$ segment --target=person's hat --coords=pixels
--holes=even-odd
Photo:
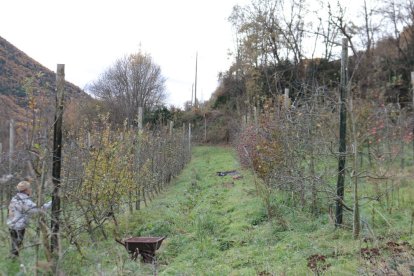
[[[19,192],[22,192],[26,190],[30,189],[31,186],[29,182],[25,181],[21,181],[16,187]]]

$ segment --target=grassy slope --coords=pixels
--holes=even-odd
[[[359,249],[366,245],[353,239],[349,230],[335,230],[327,216],[313,217],[309,214],[287,206],[280,200],[280,209],[288,225],[288,230],[283,230],[275,220],[269,221],[262,203],[256,194],[254,177],[251,173],[240,169],[233,152],[230,148],[202,146],[194,149],[192,161],[183,172],[164,193],[140,211],[131,215],[127,214],[120,219],[122,236],[168,236],[157,253],[159,275],[271,275],[265,273],[295,275],[313,274],[307,267],[307,257],[314,254],[328,255],[327,262],[331,264],[327,272],[332,275],[355,275],[366,262],[359,258]],[[88,260],[81,260],[71,247],[65,254],[63,267],[67,275],[97,275],[101,272],[111,275],[152,275],[154,266],[130,261],[125,249],[110,239],[90,246],[85,245],[84,253]],[[414,238],[408,234],[409,228],[409,214],[402,212],[396,217],[389,216],[378,207],[379,212],[386,218],[387,222],[378,215],[376,220],[379,227],[384,226],[384,235],[398,235],[398,240],[407,240],[414,245]],[[233,180],[230,176],[220,177],[216,175],[216,171],[225,171],[239,169],[245,177],[240,180]],[[27,249],[23,254],[22,260],[33,268],[33,250]],[[6,253],[7,249],[0,249],[1,253]],[[404,194],[410,198],[409,193]]]

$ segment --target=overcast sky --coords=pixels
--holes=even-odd
[[[208,100],[211,94],[217,86],[217,74],[229,68],[230,60],[227,53],[234,50],[234,33],[227,19],[230,15],[234,4],[245,5],[251,0],[0,0],[0,35],[21,50],[51,70],[56,71],[56,64],[61,63],[65,64],[66,80],[82,88],[98,78],[100,74],[117,60],[125,55],[137,52],[141,49],[151,55],[155,63],[159,65],[167,81],[168,104],[178,106],[191,99],[191,88],[194,81],[196,52],[198,52],[198,100]]]

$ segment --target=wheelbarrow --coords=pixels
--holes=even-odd
[[[158,250],[162,242],[166,237],[132,237],[122,241],[118,239],[115,239],[117,242],[124,246],[130,255],[132,260],[136,260],[140,254],[144,263],[153,263],[155,260],[155,251]]]

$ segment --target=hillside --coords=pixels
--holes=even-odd
[[[20,106],[24,106],[26,102],[25,102],[24,98],[26,94],[24,87],[24,83],[28,78],[33,77],[40,73],[42,76],[36,80],[36,88],[41,89],[46,91],[48,95],[52,95],[55,88],[55,73],[42,65],[17,48],[5,39],[0,36],[0,95],[7,95],[16,97],[16,101]],[[65,90],[71,98],[72,97],[82,93],[81,89],[73,84],[66,82]]]
[[[17,131],[17,135],[24,132],[23,127],[28,119],[27,109],[29,97],[26,93],[29,88],[32,92],[36,103],[36,107],[42,115],[48,117],[53,116],[54,97],[56,74],[33,59],[13,45],[4,38],[0,37],[0,130],[4,130],[8,129],[8,124],[11,119],[16,120]],[[67,102],[74,100],[77,101],[89,96],[78,87],[71,83],[66,82],[65,90]],[[8,135],[5,131],[1,131],[0,142],[4,142]]]

